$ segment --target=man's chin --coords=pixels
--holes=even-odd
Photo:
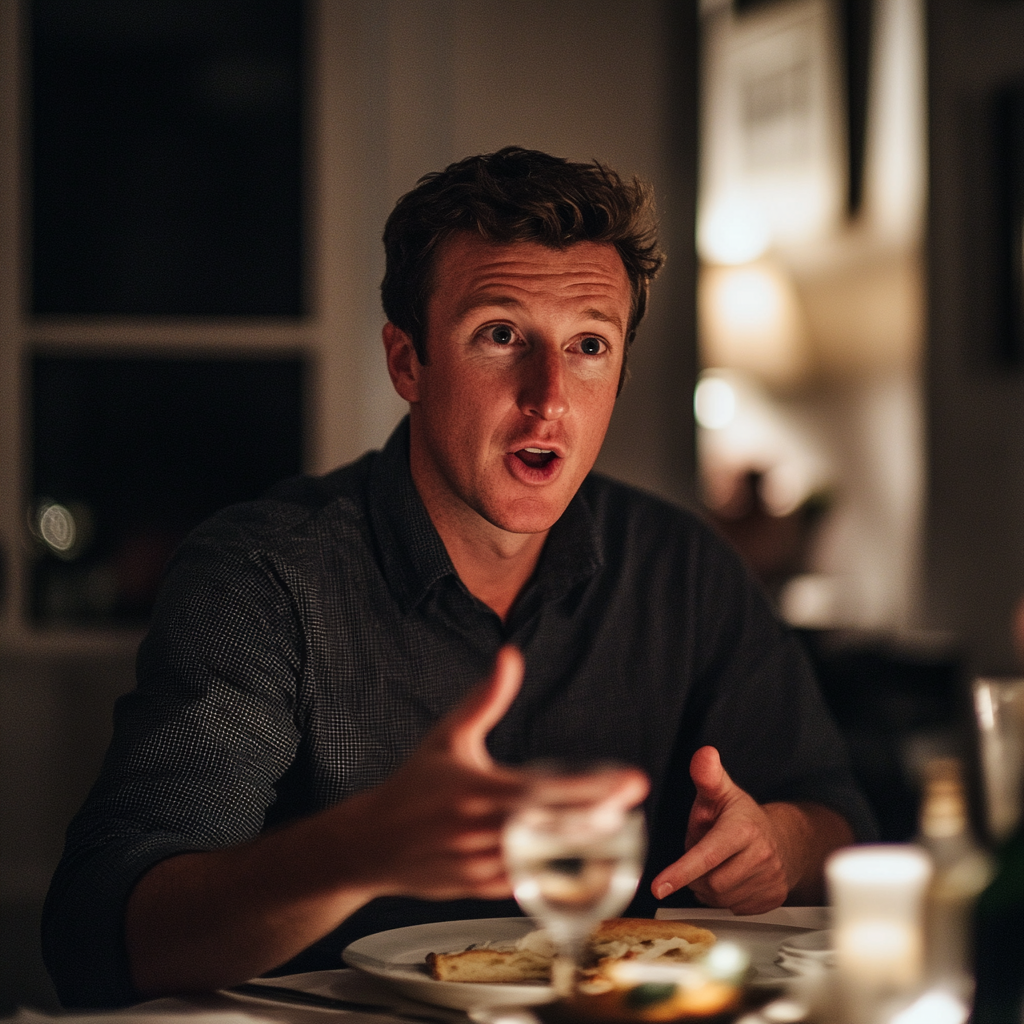
[[[483,512],[484,517],[493,525],[506,532],[514,534],[531,535],[546,533],[562,515],[573,495],[548,496],[550,497],[529,496],[498,503]]]

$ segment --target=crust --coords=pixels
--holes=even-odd
[[[592,944],[613,941],[642,942],[670,938],[682,938],[691,943],[712,945],[716,940],[716,936],[710,930],[684,921],[626,918],[618,918],[604,921],[597,927],[591,939]]]

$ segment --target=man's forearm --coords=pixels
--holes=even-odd
[[[809,802],[792,803],[779,802],[763,805],[777,838],[786,867],[789,892],[786,902],[791,905],[820,905],[825,899],[823,869],[825,860],[832,851],[855,842],[852,830],[844,818],[836,812],[820,804]]]
[[[362,794],[329,811],[289,825],[238,847],[177,855],[157,864],[141,878],[130,897],[125,918],[126,940],[134,985],[143,996],[218,988],[248,979],[284,962],[336,927],[339,923],[379,893],[356,860],[344,863],[346,844],[336,841],[345,832],[358,834],[362,816],[369,811],[369,794]]]
[[[218,988],[247,979],[287,961],[377,895],[401,894],[435,898],[506,895],[507,882],[500,864],[500,826],[505,812],[525,792],[522,782],[495,767],[486,752],[485,737],[519,690],[523,664],[516,651],[500,651],[493,673],[427,735],[413,756],[387,781],[308,818],[298,820],[240,846],[173,857],[154,866],[138,882],[128,902],[125,919],[126,943],[134,985],[143,996]]]

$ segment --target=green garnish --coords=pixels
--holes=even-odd
[[[624,997],[624,1002],[627,1007],[637,1009],[663,1002],[673,997],[676,992],[676,984],[669,982],[649,982],[638,985],[627,992]]]

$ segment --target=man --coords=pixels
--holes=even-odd
[[[196,531],[175,557],[138,661],[139,689],[119,702],[112,747],[100,779],[72,827],[43,921],[47,961],[65,1003],[111,1004],[172,991],[220,987],[278,967],[335,966],[342,945],[361,934],[418,921],[507,914],[510,889],[500,858],[501,824],[523,801],[553,798],[631,806],[647,797],[651,854],[634,913],[687,886],[703,902],[748,914],[820,896],[821,863],[828,852],[872,828],[801,656],[730,553],[687,513],[592,475],[659,257],[648,190],[601,167],[511,148],[430,174],[396,206],[385,231],[384,340],[391,379],[411,411],[384,449],[322,479],[290,481],[265,500],[227,510]],[[552,756],[610,758],[630,766],[582,776],[548,777],[513,766]]]

